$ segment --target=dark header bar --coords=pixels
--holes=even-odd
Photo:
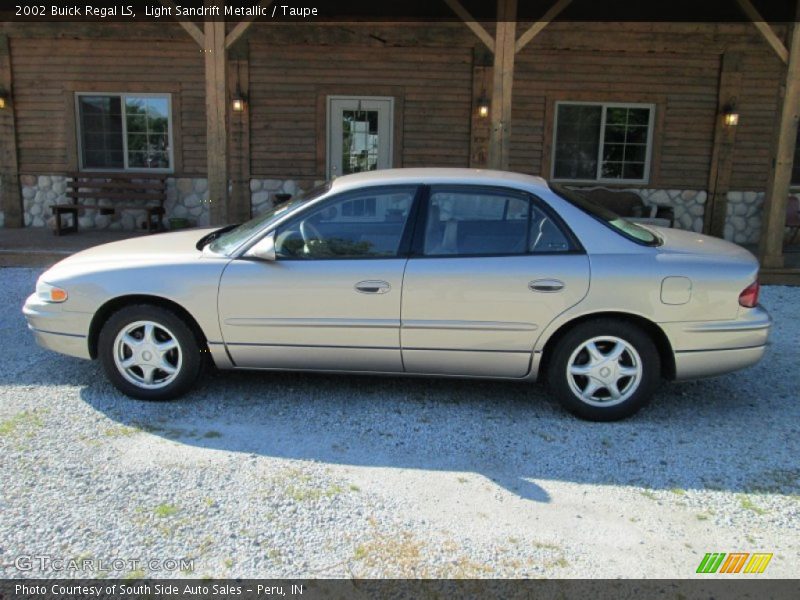
[[[224,20],[233,22],[254,18],[262,21],[327,23],[369,21],[395,21],[452,22],[460,20],[443,0],[277,0],[261,2],[257,0],[221,0],[208,7],[203,0],[173,0],[165,4],[158,0],[52,0],[46,1],[24,0],[3,0],[0,20],[14,22],[133,22],[176,20]],[[642,0],[574,0],[557,16],[556,21],[595,22],[744,22],[750,20],[735,0],[667,0],[657,2]],[[750,0],[766,22],[792,22],[797,20],[797,3],[793,0]],[[556,0],[518,0],[516,21],[538,21],[555,4]],[[475,20],[489,22],[497,20],[497,2],[493,0],[459,0],[461,4]]]
[[[544,600],[552,598],[611,599],[684,598],[688,600],[715,598],[729,600],[779,600],[800,598],[800,580],[753,580],[732,576],[728,579],[660,580],[307,580],[113,580],[109,579],[87,580],[0,580],[0,597],[4,600],[138,600],[143,597],[152,600],[263,600],[274,598],[290,600],[319,600],[328,598],[381,599],[405,598],[412,599],[436,598],[440,599],[479,598],[489,600],[495,598],[511,599],[533,598]]]

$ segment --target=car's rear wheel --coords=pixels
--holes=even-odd
[[[611,319],[598,319],[579,324],[567,333],[555,346],[547,374],[551,388],[565,408],[581,418],[596,421],[611,421],[624,418],[635,413],[650,400],[660,380],[660,358],[657,348],[648,334],[634,324],[623,320]]]
[[[200,347],[192,330],[178,315],[164,308],[150,305],[134,305],[123,308],[110,317],[101,330],[98,342],[98,353],[108,378],[117,389],[132,397],[147,400],[167,400],[181,396],[191,387],[199,374],[202,363]]]

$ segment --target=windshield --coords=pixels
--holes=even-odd
[[[254,234],[300,206],[326,193],[330,188],[330,183],[328,182],[311,190],[302,196],[291,201],[275,206],[266,212],[246,222],[239,225],[215,239],[209,248],[214,252],[221,254],[228,255]]]
[[[648,229],[621,217],[606,207],[588,198],[578,191],[566,188],[560,185],[552,184],[551,188],[563,198],[598,220],[630,239],[640,244],[654,246],[660,245],[661,241],[655,234]]]

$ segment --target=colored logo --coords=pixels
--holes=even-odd
[[[696,571],[697,573],[708,574],[714,574],[716,573],[725,574],[752,573],[757,574],[763,573],[766,569],[773,556],[773,553],[706,553]]]

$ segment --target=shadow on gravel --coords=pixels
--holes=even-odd
[[[518,383],[248,372],[210,374],[187,399],[166,403],[145,403],[125,398],[102,382],[82,389],[81,396],[89,405],[122,424],[189,445],[273,457],[345,465],[480,474],[510,492],[530,501],[551,502],[546,484],[552,480],[589,484],[667,489],[679,493],[687,489],[712,489],[743,492],[764,491],[796,494],[800,475],[792,452],[787,452],[786,439],[798,439],[798,419],[785,419],[772,404],[786,403],[797,417],[796,403],[777,395],[757,399],[733,377],[664,386],[653,405],[627,421],[603,424],[582,422],[560,410],[543,386]]]

